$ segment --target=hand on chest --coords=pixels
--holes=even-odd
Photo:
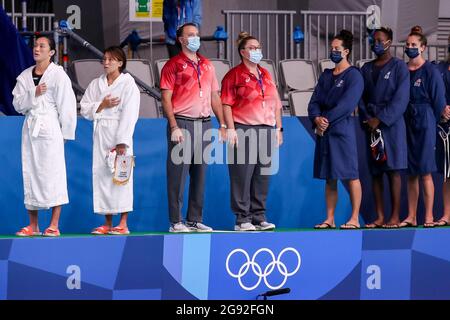
[[[119,103],[117,106],[111,107],[104,109],[104,112],[109,113],[113,113],[117,112],[121,110],[124,103],[124,95],[125,97],[123,90],[118,90],[118,88],[109,88],[100,93],[99,101],[103,101],[107,96],[110,99],[115,99],[115,98],[119,99]]]

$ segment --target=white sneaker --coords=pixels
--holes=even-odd
[[[247,222],[248,223],[243,223],[239,225],[235,225],[234,230],[237,231],[256,231],[256,227],[252,224]]]
[[[274,230],[276,226],[275,225],[275,224],[267,222],[268,221],[264,221],[259,224],[260,225],[255,225],[256,230],[261,231],[263,231]]]
[[[212,232],[213,230],[212,228],[202,223],[198,222],[188,222],[187,221],[186,226],[190,231],[195,232]]]
[[[175,224],[172,224],[170,228],[169,227],[169,232],[174,233],[181,233],[190,232],[190,230],[183,222],[179,222]]]

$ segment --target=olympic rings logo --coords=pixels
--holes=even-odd
[[[237,279],[241,288],[247,291],[253,290],[259,286],[263,279],[267,287],[272,290],[276,290],[282,288],[285,284],[288,278],[289,277],[297,273],[301,265],[301,257],[299,253],[296,249],[290,247],[283,249],[276,258],[274,254],[269,248],[262,248],[255,252],[251,259],[248,253],[242,249],[236,249],[229,253],[226,260],[226,270],[230,276]],[[229,264],[231,257],[238,253],[242,253],[246,259],[246,261],[239,269],[238,273],[233,273],[230,269]],[[297,265],[293,271],[289,272],[287,266],[281,260],[282,256],[287,252],[291,252],[295,254],[297,259]],[[273,273],[276,266],[278,271],[284,278],[282,282],[278,285],[274,286],[268,282],[267,277]],[[258,278],[256,284],[250,287],[243,284],[242,279],[250,270],[250,266],[252,271]],[[255,261],[258,255],[264,252],[269,254],[272,260],[264,269]]]

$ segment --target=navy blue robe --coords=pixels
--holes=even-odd
[[[13,100],[12,92],[16,84],[16,78],[20,75],[22,71],[35,64],[33,57],[32,51],[26,44],[22,36],[18,33],[17,29],[13,24],[10,17],[9,18],[1,5],[0,7],[0,33],[2,41],[0,48],[0,112],[2,112],[6,115],[19,115],[12,104]]]
[[[435,149],[436,141],[436,126],[446,105],[445,96],[445,89],[443,80],[436,66],[427,61],[424,65],[415,71],[410,71],[410,101],[405,115],[405,119],[407,128],[408,154],[408,173],[411,175],[425,175],[436,171]]]
[[[369,62],[364,65],[361,70],[365,84],[364,92],[359,105],[359,115],[361,123],[375,117],[381,121],[378,127],[382,132],[387,160],[381,164],[376,163],[371,155],[370,142],[368,149],[369,167],[373,175],[377,175],[387,171],[406,169],[408,164],[406,130],[404,118],[404,114],[408,105],[410,92],[410,77],[406,62],[397,58],[393,58],[382,67],[375,84],[372,74],[374,66],[374,61]],[[370,134],[366,129],[368,141],[370,141]]]
[[[450,106],[450,72],[448,69],[450,65],[448,61],[438,63],[437,67],[443,79],[445,85],[446,95],[446,104]],[[444,173],[444,164],[445,154],[444,145],[442,139],[438,134],[436,145],[436,158],[437,168],[439,172]],[[440,123],[440,126],[448,132],[450,131],[450,120],[444,124]]]
[[[361,97],[364,87],[363,79],[359,70],[355,67],[350,67],[339,75],[333,76],[333,69],[328,69],[324,71],[320,77],[309,104],[308,109],[308,115],[315,128],[314,119],[319,116],[325,117],[329,122],[329,127],[325,132],[323,137],[316,136],[316,143],[314,159],[314,178],[323,179],[356,179],[359,177],[358,166],[358,158],[355,125],[351,115],[356,108]]]

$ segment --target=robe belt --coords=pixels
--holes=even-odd
[[[111,120],[120,121],[120,117],[118,116],[100,116],[102,117],[95,118],[94,123],[94,133],[96,129],[99,122],[103,120]]]
[[[42,117],[46,116],[53,113],[57,118],[58,114],[56,109],[48,109],[42,110],[41,108],[39,109],[32,109],[28,114],[26,121],[27,121],[27,125],[29,130],[32,130],[31,135],[34,138],[38,137],[40,132],[41,126],[43,120]]]
[[[449,177],[450,179],[450,139],[449,141],[450,130],[448,131],[443,128],[443,126],[439,125],[438,126],[438,133],[440,137],[442,140],[444,148],[444,183]]]

